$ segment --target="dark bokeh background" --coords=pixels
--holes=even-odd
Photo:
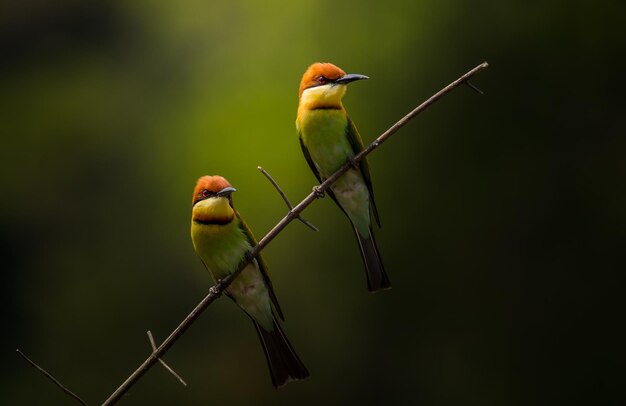
[[[0,8],[0,181],[0,247],[3,265],[0,404],[73,404],[70,400],[13,352],[19,347],[93,405],[102,401],[149,355],[148,328],[161,341],[207,292],[211,281],[193,251],[189,237],[190,196],[195,180],[203,174],[222,174],[237,188],[235,203],[260,238],[286,212],[282,201],[255,167],[266,167],[295,202],[308,193],[315,182],[300,152],[294,125],[299,78],[309,63],[330,60],[350,72],[367,74],[373,79],[352,85],[344,101],[367,143],[425,98],[484,59],[492,66],[473,81],[487,93],[483,97],[464,87],[447,96],[369,157],[383,226],[376,234],[394,289],[389,292],[367,295],[362,266],[350,226],[328,198],[314,203],[304,214],[322,230],[316,234],[295,222],[264,251],[286,316],[285,330],[312,373],[309,380],[273,390],[254,330],[245,316],[228,300],[216,301],[168,353],[166,359],[190,384],[186,389],[157,365],[131,391],[122,404],[405,404],[438,405],[618,404],[624,398],[623,292],[617,277],[625,267],[626,217],[625,63],[624,2],[508,1],[463,1],[309,2],[105,1],[3,2]]]

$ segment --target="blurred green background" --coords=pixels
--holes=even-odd
[[[149,354],[148,329],[161,341],[207,292],[212,282],[194,253],[189,236],[191,193],[198,176],[221,173],[238,189],[234,203],[260,238],[287,212],[277,193],[255,168],[260,164],[273,175],[293,201],[300,201],[315,183],[300,151],[294,125],[299,79],[313,61],[332,61],[348,72],[367,74],[371,80],[351,85],[344,102],[367,143],[428,96],[485,59],[492,66],[472,81],[486,93],[483,97],[462,86],[405,127],[369,158],[383,228],[375,232],[394,290],[367,295],[363,268],[349,223],[328,198],[314,203],[304,214],[322,230],[315,234],[296,221],[264,251],[286,318],[285,331],[312,374],[310,379],[274,391],[252,323],[225,298],[209,308],[164,358],[190,385],[185,389],[159,365],[149,371],[120,404],[374,404],[462,405],[615,404],[623,397],[624,366],[623,301],[617,274],[625,268],[626,218],[625,65],[624,2],[406,0],[381,2],[113,1],[44,0],[0,4],[0,180],[0,248],[3,260],[0,404],[74,404],[13,352],[18,347],[91,404],[102,402]]]

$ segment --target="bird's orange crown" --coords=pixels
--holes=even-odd
[[[193,193],[192,202],[194,204],[198,201],[203,199],[206,197],[202,194],[206,190],[211,193],[216,193],[225,188],[232,186],[225,178],[215,175],[217,176],[204,176],[198,179]]]
[[[324,63],[316,62],[309,66],[303,75],[300,85],[299,92],[299,97],[302,96],[303,91],[312,87],[326,84],[327,82],[335,80],[346,74],[343,70],[331,63]]]

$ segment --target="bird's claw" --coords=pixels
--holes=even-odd
[[[244,254],[244,260],[247,262],[252,262],[254,260],[254,256],[252,255],[250,251],[246,251]]]
[[[214,295],[220,295],[221,292],[219,286],[221,286],[222,280],[220,279],[218,279],[216,285],[212,286],[209,290],[210,293]]]
[[[319,186],[314,186],[312,189],[312,190],[315,194],[318,199],[326,197],[324,191],[321,190]]]

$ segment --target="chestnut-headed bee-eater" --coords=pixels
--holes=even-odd
[[[342,103],[342,99],[346,92],[348,83],[369,78],[359,74],[347,74],[340,68],[330,63],[314,63],[304,72],[299,89],[299,101],[296,124],[303,153],[309,165],[319,182],[322,182],[363,149],[363,143],[355,126],[349,117]],[[364,158],[335,182],[327,192],[347,216],[352,224],[359,244],[367,275],[368,291],[373,292],[392,287],[385,271],[371,227],[371,213],[380,227],[367,160]]]
[[[251,231],[233,206],[231,195],[235,190],[226,179],[220,176],[204,176],[198,180],[193,193],[193,202],[191,228],[191,236],[194,248],[205,266],[215,280],[223,279],[237,268],[244,259],[245,255],[257,243]],[[276,314],[284,321],[283,314],[278,302],[268,275],[266,266],[261,256],[257,256],[238,276],[226,290],[226,294],[249,315],[254,324],[262,345],[269,368],[273,385],[279,387],[291,380],[299,380],[308,377],[309,373],[299,358],[279,325]]]

